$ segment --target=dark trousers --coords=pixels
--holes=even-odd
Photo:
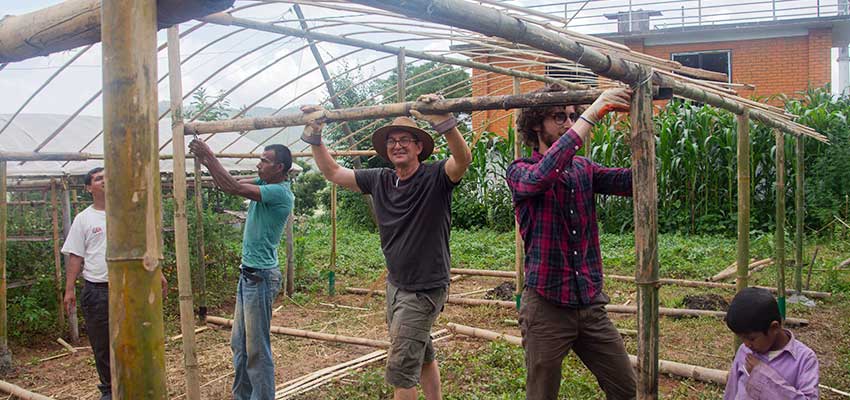
[[[96,367],[101,383],[98,388],[103,395],[111,394],[110,353],[109,334],[109,300],[108,287],[106,283],[93,283],[86,281],[82,291],[81,306],[90,343],[94,354]]]
[[[526,288],[522,295],[519,320],[527,368],[527,400],[557,400],[560,386],[562,361],[571,349],[595,376],[607,399],[635,399],[635,376],[621,337],[604,309],[605,301],[582,308],[567,308],[554,305],[541,296],[533,289]]]

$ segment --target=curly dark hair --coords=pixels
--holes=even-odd
[[[551,107],[530,107],[521,109],[516,123],[518,132],[518,138],[524,144],[529,147],[534,148],[538,148],[538,134],[533,129],[541,124],[549,111]],[[568,91],[568,89],[561,85],[556,83],[551,83],[531,93],[547,93]],[[581,114],[586,107],[582,106],[575,106],[577,113]]]

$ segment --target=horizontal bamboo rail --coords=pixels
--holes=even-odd
[[[659,307],[659,315],[674,317],[711,317],[724,318],[727,313],[720,311]],[[506,308],[516,309],[516,303],[512,301],[506,301],[449,297],[446,303],[466,305],[477,305],[494,306]],[[628,306],[607,304],[606,311],[614,313],[637,314],[637,306]],[[381,290],[374,290],[348,287],[345,291],[352,294],[367,295],[376,295],[385,296],[385,291]],[[808,319],[788,318],[784,321],[786,326],[805,326],[809,324]]]
[[[556,32],[526,23],[515,17],[506,14],[496,9],[461,0],[407,0],[402,4],[395,0],[352,0],[352,2],[404,15],[421,20],[448,25],[530,46],[582,64],[598,75],[630,84],[637,84],[646,78],[641,73],[642,66],[612,54],[607,54],[593,47],[583,45]],[[672,89],[675,95],[701,102],[739,114],[747,107],[739,97],[721,93],[712,93],[696,85],[684,82],[674,77],[653,72],[651,78],[653,83],[661,87]],[[823,142],[829,142],[826,137],[802,125],[789,121],[783,121],[781,117],[768,111],[752,109],[750,113],[750,117],[769,127],[775,128],[791,134],[809,136]]]
[[[21,152],[0,152],[0,161],[73,161],[104,160],[103,154],[79,153],[43,153]],[[364,156],[369,157],[378,154],[372,150],[331,150],[330,153],[332,157],[355,157]],[[251,159],[258,159],[262,157],[262,153],[221,153],[215,154],[215,158],[238,159],[246,158]],[[292,152],[292,158],[312,158],[312,152]],[[170,154],[159,155],[159,160],[171,160],[175,157]],[[194,154],[185,154],[185,158],[190,159],[194,158]],[[9,190],[14,190],[18,185],[11,184]],[[49,188],[49,180],[48,183],[42,183]],[[19,187],[25,187],[24,184]]]
[[[73,153],[47,152],[43,153],[39,152],[12,152],[0,151],[0,160],[5,161],[75,161],[98,160],[103,160],[105,156],[101,155],[88,153]]]
[[[0,20],[0,63],[14,62],[101,42],[101,0],[66,0],[61,3],[19,16],[7,16]],[[157,20],[161,28],[176,24],[224,10],[232,6],[234,0],[172,0],[158,1]]]
[[[377,340],[339,335],[316,332],[292,328],[277,326],[271,326],[272,333],[311,339],[351,344],[386,349],[390,347],[390,342],[382,340]],[[206,316],[207,323],[228,327],[232,327],[233,320],[214,316]]]
[[[302,126],[311,120],[320,118],[327,122],[334,122],[386,118],[410,115],[410,111],[414,109],[426,114],[453,112],[466,112],[499,109],[503,110],[537,106],[542,107],[558,105],[576,105],[592,103],[602,92],[602,90],[590,89],[548,93],[533,93],[514,95],[470,97],[438,100],[431,103],[407,102],[321,111],[308,114],[296,111],[269,117],[245,118],[215,121],[186,123],[185,133],[189,135],[286,127],[291,126]]]
[[[726,384],[727,371],[713,369],[681,363],[663,360],[659,360],[659,372],[662,373],[722,385]],[[447,325],[453,333],[485,339],[493,341],[501,340],[513,345],[518,346],[522,345],[520,337],[515,336],[492,331],[453,323]],[[634,368],[637,363],[637,357],[629,355],[630,362]]]
[[[713,282],[695,281],[679,279],[660,278],[659,283],[663,285],[670,285],[690,287],[698,287],[717,288],[735,290],[736,286],[732,284]],[[460,275],[483,276],[492,277],[507,278],[514,279],[517,273],[511,271],[487,270],[451,268],[451,274]],[[804,290],[803,294],[810,297],[823,299],[831,297],[832,293],[826,292]],[[615,275],[607,274],[603,277],[614,280],[628,282],[634,282],[635,278],[630,276]],[[776,293],[777,289],[773,287],[757,286],[753,286],[771,291],[772,293]]]

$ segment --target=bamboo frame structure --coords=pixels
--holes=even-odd
[[[103,66],[104,143],[106,184],[107,260],[109,272],[109,317],[112,382],[113,399],[167,399],[161,281],[161,240],[160,179],[157,149],[157,95],[156,76],[149,71],[156,71],[156,0],[130,0],[103,3],[102,49],[104,59],[110,61]]]
[[[775,257],[777,276],[777,301],[779,306],[781,317],[786,318],[785,264],[785,147],[784,134],[778,130],[774,130],[775,137],[776,189],[775,191],[776,195],[775,200],[776,206]]]
[[[196,354],[194,312],[189,251],[188,224],[186,205],[187,199],[185,161],[185,137],[183,133],[182,78],[180,59],[179,26],[172,26],[167,29],[170,101],[172,128],[172,138],[174,160],[173,165],[173,210],[175,258],[178,276],[179,306],[182,339],[183,363],[186,372],[186,397],[190,400],[200,400],[200,372]]]

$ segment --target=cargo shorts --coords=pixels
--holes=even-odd
[[[391,344],[388,354],[385,378],[387,383],[395,387],[404,388],[410,388],[415,386],[419,383],[422,366],[435,360],[435,352],[431,339],[430,330],[442,310],[447,299],[448,287],[442,287],[421,291],[411,292],[396,288],[393,284],[387,283],[387,320]]]

